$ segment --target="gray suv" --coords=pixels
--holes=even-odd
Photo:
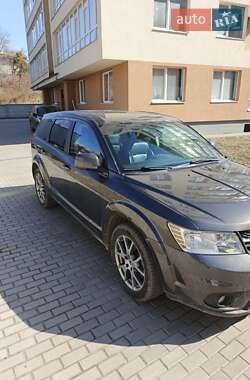
[[[228,161],[204,138],[188,126],[177,120],[163,115],[140,113],[79,111],[75,112],[60,112],[45,115],[32,139],[33,164],[32,168],[38,200],[43,207],[51,207],[59,203],[84,225],[105,247],[112,257],[115,267],[126,290],[139,301],[148,301],[164,292],[170,298],[209,313],[224,316],[241,316],[250,313],[250,168]]]

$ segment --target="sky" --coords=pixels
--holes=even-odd
[[[26,39],[24,18],[23,11],[23,0],[0,0],[0,28],[9,33],[10,35],[11,43],[10,48],[16,50],[24,50],[27,54],[27,48]]]

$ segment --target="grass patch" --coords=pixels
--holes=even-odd
[[[211,140],[215,141],[216,145],[217,148],[226,156],[231,160],[236,162],[250,166],[250,134],[244,135],[244,134],[241,136],[221,137],[211,138]]]

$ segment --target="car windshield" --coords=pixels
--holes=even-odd
[[[39,116],[43,116],[43,115],[48,113],[57,112],[57,107],[55,106],[42,106],[37,108],[37,113]]]
[[[169,121],[162,118],[158,121],[150,121],[150,119],[144,122],[140,121],[113,123],[109,125],[105,124],[103,132],[110,145],[114,155],[123,170],[128,171],[147,170],[151,170],[177,166],[187,164],[193,164],[205,161],[216,160],[220,159],[220,156],[216,149],[191,128],[181,122],[175,121]]]

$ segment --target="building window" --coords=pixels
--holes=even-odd
[[[40,7],[35,18],[30,30],[29,31],[27,37],[28,42],[28,46],[29,52],[34,48],[44,32],[44,20],[43,9],[44,8]]]
[[[53,14],[55,14],[57,12],[64,2],[64,0],[53,0]]]
[[[57,64],[60,64],[75,54],[80,50],[84,48],[97,39],[97,23],[96,0],[82,0],[78,6],[72,12],[66,19],[63,24],[60,25],[55,34],[56,45],[57,59]]]
[[[172,25],[171,14],[173,9],[178,9],[187,8],[187,0],[154,0],[154,27],[159,28],[170,30],[173,30]]]
[[[35,4],[35,1],[37,0],[26,0],[24,7],[25,13],[25,20],[27,24],[28,21],[32,11]]]
[[[153,68],[153,101],[158,102],[182,102],[184,99],[184,84],[185,70],[176,68],[164,68],[166,69],[158,68]]]
[[[80,80],[79,83],[79,99],[81,104],[85,104],[86,102],[86,97],[85,84],[85,80]]]
[[[47,48],[45,47],[40,50],[40,51],[31,62],[30,64],[30,68],[31,80],[33,82],[37,80],[47,73],[48,73],[48,63]]]
[[[245,21],[244,23],[245,13],[245,8],[243,7],[238,6],[234,5],[220,4],[219,7],[221,9],[230,10],[231,8],[239,10],[241,13],[243,22],[242,29],[243,30],[230,30],[230,26],[229,25],[229,30],[218,32],[218,36],[221,36],[230,38],[243,39],[244,27]]]
[[[107,72],[103,73],[102,81],[103,93],[103,102],[105,103],[109,103],[113,101],[113,92],[112,75],[113,77],[112,71]]]
[[[235,101],[237,98],[237,89],[239,73],[235,71],[215,71],[213,74],[212,98],[212,101]]]

